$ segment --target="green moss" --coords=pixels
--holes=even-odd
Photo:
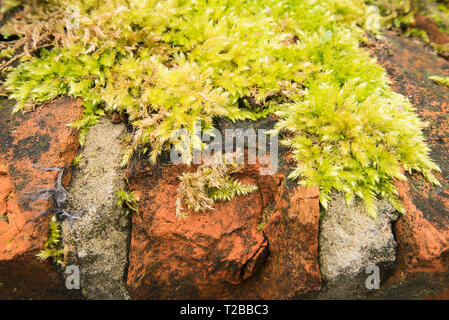
[[[429,79],[446,86],[449,87],[449,77],[432,76],[430,77],[429,78]]]
[[[63,246],[61,240],[61,233],[60,224],[57,220],[55,216],[53,216],[50,221],[49,224],[48,238],[45,244],[44,249],[39,254],[35,255],[42,260],[47,260],[45,259],[51,258],[54,263],[61,265],[63,264]]]
[[[257,185],[253,185],[243,184],[230,175],[241,170],[243,165],[236,165],[237,153],[233,153],[231,158],[229,155],[216,155],[210,161],[199,166],[195,172],[185,172],[178,178],[181,182],[177,190],[176,211],[177,216],[186,218],[187,214],[184,208],[190,209],[196,212],[204,211],[213,209],[214,202],[219,201],[228,201],[237,196],[246,195],[255,191],[258,189]],[[226,160],[228,160],[232,159],[229,164]]]
[[[263,214],[262,221],[257,227],[258,231],[262,231],[267,224],[270,217],[274,211],[274,202],[266,207]]]
[[[404,33],[405,36],[412,37],[419,37],[424,41],[429,44],[430,40],[426,32],[426,31],[420,29],[414,28],[408,28]]]
[[[407,26],[413,24],[416,11],[414,7],[414,0],[367,0],[366,2],[371,5],[375,5],[379,8],[379,12],[381,16],[381,22],[384,27],[394,27],[398,28],[402,26]]]
[[[388,28],[393,27],[406,29],[404,33],[407,36],[414,36],[421,37],[424,41],[429,43],[430,41],[426,31],[415,28],[414,25],[415,20],[414,18],[417,13],[432,18],[435,22],[441,32],[449,34],[449,8],[446,3],[441,3],[435,0],[367,0],[367,3],[377,6],[381,17],[380,19],[383,27]],[[437,44],[431,43],[437,52],[444,53],[444,48]]]
[[[74,166],[78,166],[78,165],[82,159],[82,154],[80,154],[76,156],[73,160],[71,165]]]
[[[0,7],[0,13],[5,13],[9,11],[14,8],[18,7],[21,3],[23,1],[17,0],[3,0]]]
[[[122,190],[118,190],[117,192],[116,190],[117,202],[117,206],[121,207],[124,211],[126,216],[131,218],[134,213],[138,213],[139,211],[137,203],[140,200],[138,196],[136,196],[133,192],[129,192]]]
[[[65,45],[41,51],[39,56],[22,63],[8,75],[6,85],[16,103],[15,111],[26,110],[28,105],[43,102],[64,94],[82,98],[85,109],[84,117],[72,125],[82,128],[82,139],[88,127],[96,122],[100,116],[113,111],[126,112],[135,128],[134,136],[124,160],[125,165],[133,152],[148,153],[153,161],[172,146],[171,135],[179,129],[187,129],[192,135],[196,121],[201,121],[204,130],[213,128],[213,117],[226,117],[232,119],[257,119],[275,111],[282,119],[275,128],[283,134],[283,143],[292,148],[297,167],[290,176],[302,184],[320,186],[322,206],[326,207],[332,189],[344,191],[349,202],[356,196],[363,198],[371,215],[375,215],[374,198],[380,196],[387,198],[402,212],[393,179],[406,179],[400,169],[421,171],[432,183],[438,183],[431,171],[439,169],[431,160],[421,131],[422,123],[406,98],[391,91],[384,70],[359,47],[366,21],[372,14],[361,0],[286,0],[282,1],[268,0],[173,0],[161,2],[154,0],[118,0],[95,2],[60,1],[63,5],[76,4],[80,7],[80,26]],[[238,99],[249,95],[262,107],[255,110],[239,107]],[[203,148],[201,141],[194,141],[194,148]],[[189,155],[182,158],[189,162]]]
[[[434,43],[431,43],[431,45],[436,52],[445,57],[449,57],[449,43],[444,44],[442,45]]]

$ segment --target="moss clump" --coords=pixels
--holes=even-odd
[[[449,2],[442,0],[436,0],[431,1],[427,0],[428,1],[417,1],[417,5],[421,13],[433,19],[437,25],[440,31],[444,33],[449,34]]]
[[[117,201],[116,203],[118,207],[121,207],[124,211],[126,216],[131,218],[133,214],[139,212],[139,209],[137,204],[140,199],[138,199],[140,198],[133,193],[135,192],[128,192],[124,190],[118,190],[117,192],[116,190]]]
[[[0,7],[0,13],[5,13],[17,7],[21,4],[21,1],[19,0],[3,0]]]
[[[54,263],[61,265],[63,264],[63,246],[61,240],[61,234],[60,223],[57,221],[56,216],[53,216],[49,223],[49,227],[48,238],[45,244],[44,249],[39,254],[35,255],[42,260],[47,260],[45,259],[51,258]]]
[[[216,155],[208,162],[199,166],[195,172],[187,172],[182,174],[179,178],[181,182],[178,188],[176,204],[176,212],[177,216],[186,218],[187,214],[184,210],[184,205],[196,212],[204,211],[213,209],[213,205],[215,201],[228,201],[234,198],[235,196],[246,195],[255,191],[259,188],[255,185],[246,185],[235,179],[231,175],[241,170],[242,166],[236,164],[237,154],[231,155]],[[231,158],[230,163],[225,162]]]
[[[429,78],[429,79],[436,82],[446,86],[449,87],[449,77],[432,76],[430,77]]]
[[[392,27],[401,28],[405,30],[404,34],[407,36],[413,36],[420,37],[426,42],[431,44],[437,52],[445,56],[448,48],[435,43],[431,43],[428,34],[423,30],[418,29],[414,27],[416,14],[424,15],[433,19],[438,27],[440,32],[449,34],[449,8],[447,4],[442,1],[436,0],[367,0],[368,3],[377,7],[379,11],[381,23],[384,27],[388,28]]]
[[[391,27],[393,26],[397,28],[404,26],[412,25],[414,21],[414,15],[416,14],[416,10],[414,4],[415,0],[367,0],[366,2],[371,5],[374,5],[378,7],[381,18],[382,25],[386,27]]]
[[[374,200],[376,196],[386,197],[400,210],[394,179],[406,179],[400,169],[421,171],[431,182],[438,183],[431,171],[439,169],[431,160],[421,132],[422,124],[407,99],[390,91],[384,70],[359,47],[366,21],[371,14],[362,0],[275,0],[180,0],[158,1],[154,0],[76,1],[55,1],[61,6],[77,5],[79,27],[73,30],[69,42],[55,43],[51,50],[42,49],[39,56],[22,63],[9,74],[6,83],[11,98],[17,101],[15,111],[26,110],[34,105],[64,94],[82,98],[85,109],[84,117],[72,125],[83,128],[83,133],[103,115],[112,111],[126,112],[136,131],[125,158],[125,164],[133,152],[148,153],[153,161],[173,144],[182,150],[170,137],[176,130],[185,129],[192,135],[198,120],[205,131],[213,127],[213,117],[226,117],[232,119],[257,119],[275,111],[282,119],[276,128],[284,134],[283,143],[293,148],[297,167],[290,176],[307,185],[318,184],[321,191],[321,203],[326,207],[331,189],[345,191],[348,202],[355,196],[363,197],[370,215],[375,215]],[[261,108],[239,108],[238,100],[248,96]],[[193,148],[202,149],[202,141],[193,141]]]
[[[22,0],[20,1],[7,1],[7,6],[14,4],[20,5],[21,10],[16,9],[14,13],[1,25],[0,30],[2,37],[9,40],[0,42],[0,70],[1,74],[11,66],[18,61],[31,58],[33,53],[38,53],[42,48],[51,47],[55,45],[62,45],[70,40],[71,30],[64,30],[67,24],[67,15],[64,7],[61,7],[57,2],[50,0]],[[0,10],[0,20],[3,14]]]

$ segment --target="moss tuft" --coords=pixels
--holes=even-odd
[[[118,190],[117,192],[116,190],[117,202],[117,206],[122,208],[124,211],[126,216],[128,217],[132,217],[133,213],[138,213],[139,209],[137,203],[140,200],[138,196],[137,196],[132,192],[128,192],[124,190]]]
[[[430,77],[429,78],[429,79],[436,82],[446,86],[449,87],[449,77],[432,76]]]
[[[187,214],[184,209],[184,204],[189,209],[198,212],[209,210],[213,210],[213,205],[215,201],[228,201],[234,198],[235,196],[246,195],[255,191],[259,188],[255,185],[246,185],[235,179],[231,175],[239,171],[243,167],[235,163],[237,157],[234,153],[229,164],[226,160],[230,160],[230,156],[215,155],[210,161],[199,166],[195,172],[187,172],[182,174],[179,178],[181,182],[178,188],[178,194],[176,202],[176,212],[177,216],[186,218]]]
[[[51,258],[54,263],[61,265],[63,264],[63,246],[61,240],[61,234],[60,223],[57,221],[56,216],[53,216],[49,223],[49,227],[48,238],[45,244],[44,249],[39,254],[35,255],[42,260],[47,260],[45,259]]]
[[[226,117],[232,120],[261,118],[274,111],[282,118],[276,128],[284,135],[283,144],[292,147],[297,166],[290,176],[302,184],[320,186],[322,206],[327,206],[331,189],[344,191],[349,202],[356,196],[365,200],[368,213],[375,216],[374,197],[381,196],[387,198],[402,212],[393,180],[405,178],[401,170],[422,172],[429,181],[438,183],[432,172],[439,169],[431,160],[421,130],[423,124],[406,98],[392,92],[384,71],[359,45],[372,12],[362,0],[275,0],[178,0],[158,1],[154,0],[76,1],[55,1],[58,6],[77,6],[77,27],[70,31],[70,41],[54,42],[52,49],[42,49],[38,56],[23,62],[9,74],[6,83],[11,98],[17,101],[14,111],[27,110],[31,106],[65,94],[82,98],[85,109],[84,117],[72,125],[82,128],[82,140],[88,127],[96,122],[100,116],[114,111],[127,112],[135,130],[124,164],[134,152],[148,153],[153,163],[162,152],[172,147],[171,135],[181,128],[193,135],[195,124],[200,121],[204,130],[212,129],[214,117]],[[201,149],[204,145],[199,141],[193,141],[193,148]]]

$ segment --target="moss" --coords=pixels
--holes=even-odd
[[[8,213],[6,212],[2,213],[0,213],[0,222],[4,222],[9,223],[9,220]]]
[[[260,231],[264,230],[263,229],[267,224],[270,217],[273,213],[275,209],[274,203],[271,203],[265,208],[263,214],[262,221],[257,227],[258,230]]]
[[[5,13],[17,7],[21,4],[21,1],[19,0],[3,0],[1,5],[0,8],[0,13]]]
[[[420,13],[432,18],[438,26],[440,32],[444,33],[449,34],[449,8],[448,4],[441,2],[433,0],[434,1],[430,1],[418,1],[417,6],[419,9]]]
[[[250,185],[244,184],[230,176],[242,169],[242,165],[237,165],[236,160],[238,156],[234,153],[230,161],[231,155],[216,155],[209,161],[199,166],[195,172],[185,172],[179,178],[181,182],[177,190],[176,211],[177,216],[186,218],[187,214],[184,210],[184,205],[189,209],[198,212],[213,209],[213,203],[216,201],[228,201],[237,196],[246,195],[255,191],[259,188],[255,185]],[[227,160],[230,160],[228,164]]]
[[[419,37],[428,44],[430,42],[430,40],[426,32],[426,31],[420,29],[414,28],[408,28],[403,34],[409,37]]]
[[[0,19],[6,18],[0,25],[0,33],[3,39],[9,39],[0,43],[0,72],[2,76],[6,72],[19,61],[23,61],[32,57],[32,54],[36,54],[43,48],[61,44],[65,41],[69,41],[69,35],[70,31],[67,27],[67,18],[66,7],[60,4],[64,1],[42,0],[23,0],[15,1],[7,0],[7,6],[0,8],[9,11],[5,16],[0,9]]]
[[[17,146],[18,147],[14,148],[13,155],[16,159],[30,158],[35,165],[38,162],[42,154],[48,151],[50,147],[50,136],[47,134],[36,134],[38,135],[28,137],[20,140],[17,142]]]
[[[118,190],[117,192],[116,190],[117,202],[117,206],[122,208],[124,211],[126,216],[131,218],[133,214],[139,212],[139,209],[137,203],[140,200],[138,196],[137,196],[132,192],[128,192],[124,190]]]
[[[437,25],[440,32],[449,34],[449,8],[447,4],[432,0],[367,0],[367,3],[377,6],[381,16],[382,26],[386,28],[394,27],[403,29],[406,36],[416,36],[421,38],[426,42],[431,44],[437,52],[445,56],[448,50],[447,47],[434,43],[430,43],[429,37],[426,31],[418,29],[414,27],[415,17],[416,14],[424,15],[433,19]]]
[[[449,77],[432,76],[428,78],[433,81],[434,81],[443,85],[449,87]]]
[[[78,166],[80,162],[82,159],[83,155],[81,154],[80,154],[75,157],[74,158],[71,164],[74,167]]]
[[[431,45],[435,51],[441,55],[442,56],[447,58],[448,56],[449,58],[449,43],[444,44],[444,45],[437,44],[435,43],[431,43]]]
[[[49,227],[48,238],[44,246],[44,249],[40,253],[36,255],[39,259],[44,260],[50,258],[55,263],[61,265],[63,264],[63,247],[61,239],[61,232],[60,223],[57,221],[56,216],[53,216],[49,223]]]
[[[232,120],[257,119],[275,111],[282,118],[275,129],[283,134],[283,143],[292,148],[297,165],[290,177],[305,185],[319,185],[321,193],[321,203],[326,208],[331,189],[344,191],[349,202],[356,196],[364,199],[369,214],[375,215],[374,198],[379,195],[388,199],[402,212],[393,179],[405,179],[401,169],[421,171],[430,182],[438,183],[431,171],[439,169],[431,160],[421,130],[423,125],[406,98],[391,91],[384,70],[359,47],[367,21],[373,15],[362,0],[284,1],[262,0],[173,0],[161,2],[154,0],[76,1],[54,1],[61,6],[77,5],[79,9],[79,26],[65,36],[71,40],[54,42],[52,50],[42,49],[38,56],[23,62],[8,75],[6,85],[12,99],[17,101],[15,111],[26,110],[34,105],[64,94],[82,98],[85,109],[84,117],[71,125],[82,128],[82,140],[88,127],[97,122],[99,117],[110,112],[126,112],[136,130],[124,159],[124,165],[135,151],[148,154],[154,163],[160,154],[174,146],[182,151],[180,145],[169,137],[182,128],[193,134],[196,122],[200,121],[204,130],[212,129],[215,117],[226,117]],[[193,148],[202,149],[202,141],[193,141]],[[185,155],[183,159],[190,163],[191,156]]]
[[[407,26],[413,24],[416,11],[414,4],[414,0],[367,0],[367,3],[378,7],[381,18],[382,25],[385,27],[394,27],[399,28],[403,26]]]

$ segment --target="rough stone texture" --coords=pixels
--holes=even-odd
[[[270,177],[259,175],[258,165],[248,165],[237,177],[245,183],[258,184],[259,190],[249,195],[235,198],[230,202],[217,202],[214,210],[202,213],[191,213],[186,220],[176,217],[175,211],[176,191],[179,184],[178,176],[186,170],[195,170],[185,166],[163,163],[153,166],[143,159],[134,159],[127,174],[130,188],[141,197],[139,214],[133,216],[132,236],[129,261],[128,286],[131,297],[135,299],[220,299],[291,298],[296,297],[320,286],[320,275],[317,261],[319,205],[318,201],[319,195],[316,188],[288,190],[285,184],[285,176],[282,172]],[[263,230],[257,230],[265,213],[269,218]]]
[[[270,254],[263,270],[247,281],[238,291],[237,298],[266,299],[295,299],[306,298],[310,294],[320,289],[321,285],[321,276],[318,263],[318,239],[319,217],[319,192],[317,187],[309,188],[287,187],[287,181],[284,176],[275,197],[275,211],[270,217],[267,224],[263,230],[268,240]]]
[[[387,201],[378,201],[378,208],[377,217],[373,218],[366,214],[364,205],[361,200],[356,200],[353,205],[346,205],[343,194],[334,192],[328,208],[323,215],[320,227],[320,238],[319,242],[320,248],[320,263],[322,276],[325,283],[325,290],[321,293],[318,298],[345,299],[351,298],[355,299],[365,298],[370,292],[365,285],[366,277],[366,268],[371,265],[376,265],[380,270],[382,278],[390,274],[395,265],[396,255],[396,245],[392,229],[392,222],[397,219],[398,215]]]
[[[66,265],[76,265],[80,268],[81,280],[81,287],[83,295],[90,299],[129,299],[125,286],[129,233],[129,220],[117,205],[115,192],[125,188],[123,173],[119,165],[123,154],[122,145],[122,139],[125,132],[125,125],[113,125],[108,118],[103,118],[99,123],[91,127],[82,150],[82,159],[74,171],[69,190],[71,197],[68,208],[76,212],[85,212],[83,216],[74,222],[72,227],[67,220],[63,224],[63,240],[67,253]]]
[[[391,33],[387,35],[391,43],[391,55],[386,55],[382,52],[377,52],[377,56],[381,64],[385,66],[393,82],[393,89],[407,96],[416,108],[422,118],[429,123],[424,132],[428,143],[432,150],[431,155],[441,168],[443,173],[437,175],[443,187],[429,185],[419,174],[410,175],[408,183],[398,183],[400,196],[404,205],[408,212],[406,216],[401,216],[395,226],[394,230],[398,246],[398,268],[386,285],[373,298],[393,298],[398,299],[419,298],[435,294],[449,288],[449,149],[449,93],[448,88],[437,84],[427,78],[432,75],[449,76],[449,62],[439,57],[424,47],[422,42],[416,39],[400,38]]]
[[[61,275],[50,261],[39,261],[35,255],[43,249],[48,233],[48,223],[52,215],[50,211],[53,205],[51,201],[22,201],[27,194],[44,187],[54,187],[58,173],[54,171],[44,171],[32,166],[57,167],[67,168],[63,181],[66,186],[70,178],[70,165],[78,149],[78,131],[65,125],[78,119],[83,112],[80,103],[68,98],[60,98],[41,107],[33,113],[11,115],[11,102],[4,102],[0,110],[0,211],[0,289],[0,299],[60,299],[73,297],[75,293],[66,289]],[[40,215],[45,210],[50,213]]]

